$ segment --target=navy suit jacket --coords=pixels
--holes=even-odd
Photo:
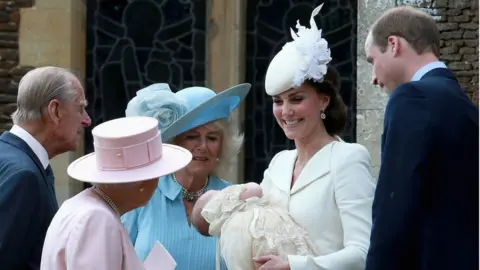
[[[47,179],[46,173],[40,161],[26,142],[10,132],[4,132],[0,137],[0,270],[21,270],[40,269],[41,254],[47,229],[54,215],[59,208],[55,197],[53,183]]]
[[[438,270],[469,270],[478,269],[479,255],[479,224],[478,219],[479,207],[479,113],[478,109],[467,97],[450,70],[443,68],[436,68],[424,75],[421,80],[400,85],[392,94],[386,107],[382,140],[381,167],[373,205],[373,222],[370,247],[367,257],[366,270]]]

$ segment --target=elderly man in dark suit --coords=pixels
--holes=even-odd
[[[58,207],[55,195],[52,171],[48,160],[59,154],[76,149],[82,129],[90,125],[91,121],[85,110],[86,103],[84,91],[78,79],[71,73],[61,68],[53,67],[41,67],[28,72],[22,79],[18,87],[17,109],[12,116],[14,124],[11,130],[3,133],[0,137],[0,270],[16,270],[39,269],[42,249],[47,229]]]
[[[437,270],[469,270],[478,269],[479,255],[478,236],[479,228],[478,218],[479,188],[479,142],[478,109],[465,94],[451,71],[439,59],[440,35],[434,20],[422,11],[407,7],[397,7],[387,12],[373,24],[366,41],[365,48],[367,59],[373,66],[374,83],[386,88],[389,98],[385,113],[384,130],[382,137],[381,166],[373,207],[373,222],[370,247],[367,257],[366,270]]]

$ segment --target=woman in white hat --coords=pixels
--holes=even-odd
[[[120,221],[120,215],[146,204],[151,197],[158,183],[158,177],[177,171],[187,165],[191,160],[192,156],[190,152],[180,147],[161,143],[161,135],[157,127],[159,121],[150,117],[117,118],[101,124],[92,130],[95,152],[78,159],[68,166],[68,173],[72,178],[93,184],[92,188],[87,189],[63,203],[53,219],[48,229],[42,253],[41,270],[66,270],[70,269],[107,270],[144,270],[143,263],[137,256],[125,230]]]
[[[167,84],[160,83],[149,86],[137,92],[137,96],[129,102],[126,111],[126,117],[140,115],[158,118],[163,141],[183,147],[192,153],[192,162],[180,171],[161,177],[158,187],[147,205],[125,214],[122,218],[122,222],[127,229],[136,251],[141,259],[145,259],[156,241],[161,242],[177,263],[176,270],[216,269],[216,239],[212,237],[204,237],[192,227],[190,218],[194,203],[205,192],[211,190],[220,190],[231,184],[224,180],[228,175],[228,170],[235,166],[231,161],[237,154],[244,137],[239,135],[235,123],[229,121],[230,114],[244,100],[250,89],[250,84],[241,84],[216,94],[213,90],[203,87],[190,87],[173,93]],[[226,268],[222,260],[222,270]]]
[[[338,136],[347,124],[347,109],[339,94],[340,80],[338,73],[328,64],[331,60],[327,41],[321,37],[321,30],[317,28],[314,17],[321,10],[320,6],[313,11],[310,21],[310,29],[297,24],[298,33],[292,32],[293,41],[287,43],[271,62],[268,68],[265,81],[266,92],[273,98],[273,113],[278,123],[288,138],[294,140],[296,146],[295,150],[279,152],[271,161],[261,184],[266,196],[270,196],[274,202],[287,208],[293,218],[301,227],[305,228],[316,246],[320,256],[309,256],[289,255],[286,261],[274,254],[253,259],[264,269],[319,269],[326,270],[341,269],[356,270],[364,269],[371,228],[371,210],[375,186],[370,170],[370,156],[365,146],[343,142]]]

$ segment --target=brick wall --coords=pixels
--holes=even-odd
[[[18,84],[21,78],[31,67],[22,67],[18,66],[18,30],[20,21],[19,8],[24,7],[31,7],[33,3],[33,0],[0,0],[0,132],[7,130],[12,126],[10,116],[16,109],[16,99]]]
[[[436,19],[441,35],[441,55],[440,59],[445,62],[454,73],[469,97],[478,105],[479,99],[479,64],[478,60],[479,48],[479,9],[478,0],[400,0],[398,5],[408,5],[418,7],[430,14]]]

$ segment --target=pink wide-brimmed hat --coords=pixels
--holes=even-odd
[[[105,122],[97,126],[91,131],[94,139],[94,153],[86,155],[76,160],[70,164],[67,170],[69,176],[80,181],[105,184],[137,182],[157,178],[177,171],[188,165],[192,158],[190,151],[178,146],[162,143],[161,134],[158,128],[158,122],[155,118],[149,117],[124,117]]]

